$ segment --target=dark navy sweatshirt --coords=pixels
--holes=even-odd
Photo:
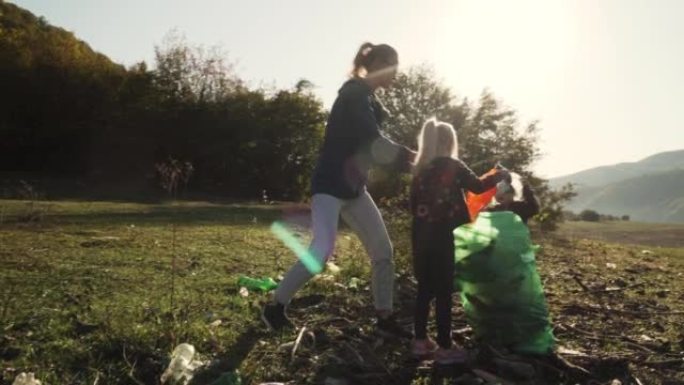
[[[411,150],[388,139],[380,131],[380,125],[390,115],[374,94],[371,88],[362,79],[351,79],[342,86],[331,110],[326,127],[324,140],[312,178],[311,190],[313,194],[327,194],[342,199],[352,199],[358,197],[365,191],[370,167],[374,165],[390,166],[399,171],[408,171],[414,154]]]

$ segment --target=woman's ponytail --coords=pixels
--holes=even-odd
[[[361,69],[365,69],[370,63],[369,61],[370,55],[369,55],[375,46],[375,45],[369,42],[367,42],[362,44],[357,53],[354,59],[353,64],[353,68],[350,74],[354,77],[359,77]]]

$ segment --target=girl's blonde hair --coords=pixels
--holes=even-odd
[[[418,152],[414,166],[414,173],[421,170],[437,157],[451,157],[458,160],[458,142],[456,133],[452,125],[448,123],[439,121],[435,118],[431,118],[425,122],[418,137]]]

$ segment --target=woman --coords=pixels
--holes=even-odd
[[[397,51],[389,45],[365,43],[360,48],[355,58],[351,78],[341,88],[330,112],[323,143],[312,179],[312,202],[311,207],[313,238],[308,251],[323,265],[333,251],[340,215],[360,239],[370,257],[372,265],[372,291],[377,318],[377,329],[383,334],[410,337],[410,333],[402,329],[392,316],[393,310],[394,271],[392,246],[380,212],[366,189],[369,168],[374,164],[391,165],[403,171],[409,171],[414,152],[389,140],[380,133],[379,126],[389,115],[373,93],[378,89],[390,86],[396,76],[398,61]],[[262,319],[270,329],[278,330],[293,326],[284,311],[295,293],[313,276],[301,262],[297,262],[286,275],[275,292],[273,301],[265,306],[262,313]]]

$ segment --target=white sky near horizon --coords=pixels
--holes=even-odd
[[[235,63],[237,74],[254,86],[291,87],[302,77],[317,85],[314,90],[329,108],[339,87],[345,79],[358,46],[365,41],[391,44],[399,51],[401,67],[427,64],[459,98],[477,99],[484,88],[488,88],[507,105],[519,111],[523,124],[538,119],[542,128],[540,146],[544,155],[534,167],[544,177],[554,177],[597,166],[638,160],[658,152],[684,148],[684,117],[679,108],[684,100],[684,22],[684,0],[367,0],[363,1],[279,0],[228,1],[224,0],[118,0],[12,0],[16,4],[69,31],[115,61],[127,65],[142,61],[153,64],[154,48],[174,28],[186,35],[190,44],[219,45],[228,52],[228,60]]]

